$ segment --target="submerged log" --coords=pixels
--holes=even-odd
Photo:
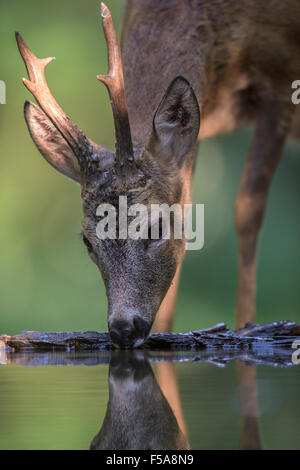
[[[211,328],[184,333],[155,333],[151,335],[146,343],[139,348],[141,354],[146,354],[150,361],[182,361],[209,362],[219,366],[224,366],[229,362],[234,359],[250,364],[265,364],[273,366],[288,367],[293,365],[292,355],[295,351],[292,346],[296,340],[300,341],[300,325],[291,322],[283,321],[262,325],[246,324],[244,328],[232,332],[223,322]],[[108,333],[87,332],[61,333],[48,333],[27,331],[15,336],[0,335],[0,363],[4,364],[12,362],[27,366],[82,364],[87,365],[105,364],[109,362],[115,348],[111,341]]]
[[[234,350],[238,349],[247,350],[260,347],[287,349],[291,351],[293,342],[300,339],[300,325],[291,322],[283,321],[262,325],[246,324],[244,328],[232,332],[223,322],[210,328],[183,333],[153,333],[139,349],[156,350],[171,350],[192,351],[211,348],[227,350]],[[91,331],[70,333],[66,332],[49,333],[32,331],[25,331],[20,334],[13,336],[4,335],[0,336],[0,345],[11,351],[21,351],[28,350],[40,352],[57,350],[74,351],[102,351],[116,349],[111,341],[108,333],[100,333]]]

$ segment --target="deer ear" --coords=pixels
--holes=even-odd
[[[196,145],[199,132],[200,122],[200,112],[196,96],[191,86],[187,80],[179,76],[173,80],[159,106],[154,117],[152,135],[149,142],[148,147],[152,154],[159,156],[161,158],[166,157],[170,159],[180,166]]]
[[[31,136],[40,152],[43,156],[53,167],[66,176],[77,182],[81,183],[81,174],[79,165],[75,155],[65,139],[42,110],[32,102],[26,101],[24,108],[24,115]]]

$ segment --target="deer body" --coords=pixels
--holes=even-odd
[[[300,114],[291,103],[291,82],[300,75],[300,8],[297,0],[264,2],[244,0],[214,1],[198,0],[148,1],[142,2],[127,0],[125,10],[121,43],[122,47],[127,100],[134,144],[144,146],[151,131],[151,119],[161,99],[161,91],[166,89],[172,78],[178,74],[183,75],[191,84],[197,97],[201,112],[200,139],[231,131],[253,122],[256,127],[240,189],[236,201],[236,226],[239,244],[239,280],[236,324],[238,328],[248,321],[254,321],[255,295],[255,254],[258,234],[264,214],[267,195],[272,176],[280,157],[284,140],[287,134],[299,138]],[[159,313],[157,323],[158,328],[171,329],[175,293],[170,292]],[[264,153],[260,146],[268,147]]]
[[[260,93],[278,97],[280,101],[291,101],[291,83],[300,73],[300,35],[299,31],[300,17],[300,8],[297,0],[264,2],[244,0],[217,0],[212,2],[207,0],[148,0],[141,2],[133,0],[127,0],[125,9],[121,41],[127,103],[131,125],[134,145],[138,147],[145,145],[150,134],[153,116],[168,86],[175,76],[182,75],[190,82],[197,97],[201,112],[200,139],[231,131],[255,120],[260,103]]]
[[[32,138],[47,161],[58,170],[81,184],[84,216],[82,224],[84,241],[105,282],[108,300],[108,325],[113,342],[122,347],[138,346],[147,338],[158,310],[158,326],[166,331],[171,327],[180,268],[185,252],[185,241],[172,237],[168,240],[98,240],[96,234],[96,207],[103,202],[116,206],[119,195],[126,195],[130,204],[141,203],[149,207],[152,203],[182,205],[189,202],[193,165],[199,139],[231,131],[250,122],[255,126],[251,144],[235,207],[239,260],[237,316],[237,327],[254,320],[255,292],[255,256],[259,230],[262,223],[269,187],[287,135],[292,132],[299,135],[298,117],[291,102],[291,82],[300,77],[300,10],[297,0],[260,2],[245,0],[127,0],[125,7],[121,41],[123,65],[109,10],[102,4],[102,20],[108,48],[109,75],[97,77],[107,86],[112,103],[116,136],[116,150],[115,154],[89,140],[69,119],[52,97],[44,76],[44,68],[52,59],[37,59],[18,34],[17,41],[30,78],[23,82],[36,98],[40,107],[27,102],[25,106],[25,116]]]

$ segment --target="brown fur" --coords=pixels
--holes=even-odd
[[[169,84],[175,76],[182,75],[190,82],[196,94],[201,110],[200,138],[208,137],[233,130],[255,120],[262,95],[276,96],[281,101],[291,101],[291,82],[300,77],[300,25],[300,8],[298,0],[271,0],[264,2],[257,0],[146,0],[142,2],[135,0],[128,0],[125,4],[124,17],[121,41],[123,56],[127,104],[129,108],[130,120],[135,146],[143,146],[151,130],[152,118],[156,108]],[[296,118],[300,120],[299,111]]]
[[[239,252],[237,327],[254,320],[255,296],[255,256],[259,230],[262,224],[269,187],[287,135],[299,136],[300,113],[291,102],[291,83],[300,77],[300,9],[298,0],[267,0],[127,0],[125,7],[121,42],[126,96],[131,132],[127,125],[127,112],[121,80],[118,87],[109,87],[113,100],[117,145],[116,156],[85,137],[56,103],[47,86],[44,74],[45,67],[52,59],[37,59],[18,33],[17,42],[31,79],[24,82],[37,99],[41,109],[28,102],[25,107],[25,116],[32,138],[47,161],[59,171],[81,183],[83,204],[83,238],[92,259],[98,266],[105,282],[108,299],[108,322],[113,341],[122,346],[135,346],[147,338],[159,307],[158,324],[166,330],[171,327],[174,310],[178,277],[171,287],[175,274],[179,273],[185,250],[185,240],[171,239],[162,243],[146,242],[142,240],[99,240],[96,235],[96,207],[103,202],[117,206],[119,196],[128,195],[129,204],[142,203],[149,207],[152,203],[181,204],[189,203],[193,164],[197,146],[197,139],[231,131],[250,122],[254,123],[255,128],[236,204],[236,224]],[[102,4],[103,25],[108,24],[107,36],[115,37],[108,9]],[[126,124],[126,132],[118,132],[120,109]],[[125,151],[125,167],[120,171],[120,156]],[[108,43],[110,50],[119,51],[114,39]],[[110,74],[113,69],[113,59],[110,63]],[[119,58],[117,70],[122,70]],[[115,111],[119,101],[123,104]]]
[[[236,225],[238,237],[239,255],[238,295],[236,325],[241,326],[248,321],[254,321],[255,299],[255,277],[256,265],[255,256],[259,230],[262,224],[269,186],[281,154],[285,138],[288,134],[295,138],[300,138],[300,111],[291,102],[291,83],[300,76],[300,6],[298,0],[270,0],[265,2],[244,0],[151,0],[147,1],[127,0],[124,12],[122,43],[127,101],[135,146],[143,145],[151,130],[151,117],[168,83],[174,76],[181,74],[189,80],[196,94],[201,111],[200,139],[231,131],[249,123],[254,123],[256,127],[236,204]],[[171,320],[172,313],[163,305],[164,315]],[[168,330],[172,323],[169,319]]]

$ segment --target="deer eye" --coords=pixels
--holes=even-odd
[[[83,241],[87,248],[89,252],[92,252],[93,251],[93,247],[92,245],[85,235],[82,236],[83,240]]]

